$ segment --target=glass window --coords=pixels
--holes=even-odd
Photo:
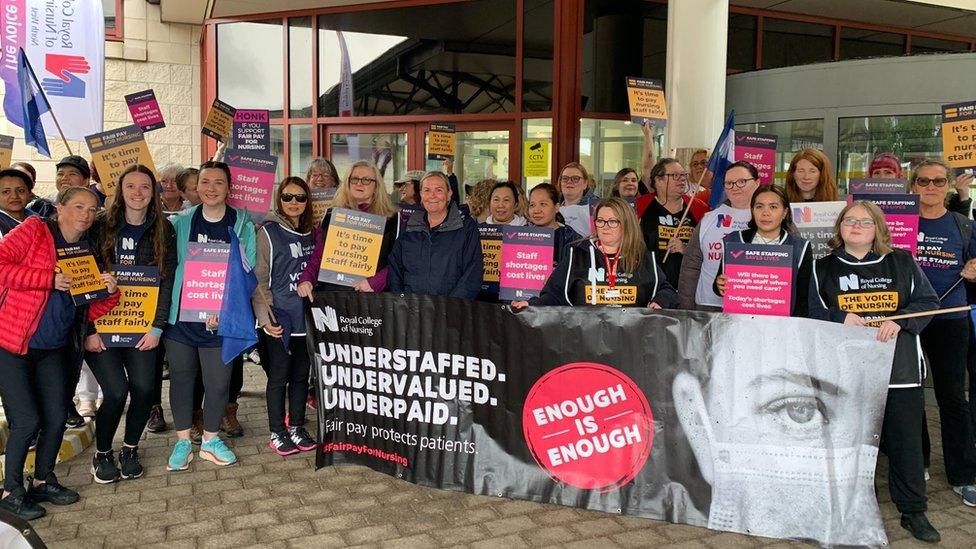
[[[582,98],[583,110],[587,112],[604,112],[629,113],[625,83],[626,76],[640,76],[664,80],[666,72],[667,6],[642,0],[586,0],[583,25]]]
[[[104,24],[106,30],[114,30],[117,25],[117,18],[120,14],[116,14],[116,0],[102,0]]]
[[[731,13],[729,17],[727,63],[727,69],[746,71],[755,69],[757,34],[757,16]]]
[[[967,52],[971,50],[970,44],[966,42],[962,42],[918,36],[912,36],[911,49],[911,54],[940,53]]]
[[[280,182],[283,178],[285,169],[284,142],[284,125],[270,125],[270,154],[278,158],[278,163],[276,169],[276,181]]]
[[[289,108],[291,117],[311,117],[313,89],[312,82],[312,41],[311,18],[307,17],[289,19]]]
[[[293,176],[305,177],[312,157],[312,125],[291,125],[289,128],[289,173]]]
[[[394,193],[393,182],[407,171],[407,133],[402,133],[333,133],[331,137],[331,159],[335,166],[340,178],[347,178],[353,164],[360,160],[365,160],[375,163],[380,169],[387,193]]]
[[[484,179],[492,179],[505,180],[509,178],[509,132],[505,130],[490,130],[484,131],[456,132],[456,152],[454,170],[459,182],[460,201],[464,201],[466,196],[464,185],[473,185]],[[442,161],[427,159],[425,167],[426,171],[435,170],[442,170]]]
[[[610,187],[618,171],[625,167],[630,167],[642,172],[641,160],[643,144],[643,134],[640,127],[628,121],[588,119],[582,119],[580,125],[580,163],[588,169],[596,184],[595,194],[602,197],[610,196],[611,191]]]
[[[528,191],[540,183],[551,182],[551,177],[553,157],[552,138],[552,118],[530,119],[523,120],[522,141],[521,149],[522,153],[522,173],[520,177],[522,183]],[[527,146],[534,146],[541,143],[542,147],[536,147],[536,151],[545,148],[545,166],[544,175],[525,175],[529,173],[542,173],[541,169],[537,172],[527,163],[526,154]]]
[[[774,174],[774,182],[781,185],[785,184],[785,176],[790,162],[795,152],[805,148],[823,149],[824,143],[824,124],[822,119],[803,120],[768,122],[736,125],[737,130],[777,135],[776,170]]]
[[[841,27],[840,60],[873,57],[904,56],[906,36],[902,34],[888,33],[871,30]]]
[[[845,189],[848,180],[868,176],[867,171],[871,160],[878,154],[885,152],[893,152],[902,160],[903,168],[907,169],[912,161],[927,157],[937,157],[942,155],[941,124],[941,116],[936,114],[930,115],[916,115],[840,118],[838,122],[838,180]]]
[[[268,109],[272,118],[282,118],[283,100],[283,38],[281,20],[242,22],[217,25],[217,98],[239,109]]]
[[[833,60],[834,34],[834,26],[777,19],[766,17],[763,23],[763,39],[762,68],[766,69],[799,65]]]
[[[341,85],[342,53],[339,30],[345,43],[350,71],[352,115],[380,115],[513,112],[515,83],[515,0],[476,0],[468,2],[358,12],[319,17],[319,116],[338,116]]]
[[[523,86],[523,109],[530,112],[547,111],[551,110],[553,93],[552,84],[553,77],[554,11],[554,0],[525,0],[524,5]]]

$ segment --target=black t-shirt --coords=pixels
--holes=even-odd
[[[641,218],[641,228],[644,240],[648,250],[654,252],[671,286],[677,287],[681,264],[684,255],[677,253],[667,254],[667,247],[669,239],[676,236],[683,242],[687,244],[690,240],[697,222],[692,214],[687,215],[679,228],[679,222],[687,206],[684,202],[680,211],[673,213],[667,210],[658,200],[653,199],[645,210]],[[665,263],[664,259],[666,253],[669,257]]]

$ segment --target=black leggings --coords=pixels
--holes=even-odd
[[[61,445],[67,414],[65,403],[65,393],[69,376],[68,355],[65,349],[47,350],[29,349],[26,355],[16,355],[0,348],[0,397],[3,401],[10,430],[5,452],[4,489],[8,491],[24,486],[24,467],[31,440],[40,430],[35,457],[35,478],[47,482],[55,480],[53,471]]]
[[[123,441],[127,445],[136,447],[146,425],[154,399],[158,352],[155,350],[141,351],[134,348],[110,348],[98,353],[86,353],[86,359],[103,392],[103,402],[95,414],[96,436],[96,449],[100,452],[106,452],[112,449],[112,443],[126,405],[126,399],[131,393],[131,398],[126,416],[126,423]]]
[[[882,439],[889,461],[889,490],[893,502],[900,513],[924,512],[927,507],[925,489],[922,441],[922,430],[924,402],[923,390],[920,386],[908,388],[889,388],[882,428]]]
[[[163,375],[165,356],[165,347],[161,339],[160,343],[154,351],[155,355],[155,371],[153,393],[152,402],[153,406],[162,404],[162,391]]]
[[[266,370],[268,375],[266,394],[270,431],[274,433],[285,433],[284,419],[286,395],[288,404],[290,426],[302,426],[305,422],[306,399],[308,391],[308,380],[310,365],[305,336],[291,336],[289,344],[290,355],[286,350],[279,339],[268,338],[268,348],[269,361]]]
[[[204,390],[203,413],[203,422],[204,430],[210,432],[219,432],[220,421],[225,414],[231,377],[232,366],[223,364],[220,357],[221,349],[217,347],[209,348],[197,348],[169,339],[164,339],[170,364],[170,402],[176,431],[191,429],[194,408],[194,390],[198,372],[202,372]]]

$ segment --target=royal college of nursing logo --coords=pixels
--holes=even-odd
[[[45,54],[45,69],[56,77],[46,77],[42,79],[41,85],[45,93],[50,96],[77,98],[86,98],[86,86],[84,81],[77,75],[90,73],[91,67],[84,56],[76,55],[52,54]]]

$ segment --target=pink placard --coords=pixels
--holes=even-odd
[[[778,316],[790,316],[792,303],[792,246],[735,243],[726,243],[724,273],[726,277],[726,289],[723,299],[723,309],[724,313]]]
[[[226,152],[226,161],[231,173],[231,184],[227,203],[237,208],[248,210],[256,221],[261,221],[270,210],[272,206],[275,183],[275,172],[277,165],[277,157],[265,155],[258,153],[242,153],[236,150]]]
[[[153,90],[150,89],[142,92],[126,95],[125,99],[133,121],[145,132],[166,127],[161,110]]]
[[[205,322],[208,316],[219,314],[223,296],[230,246],[229,244],[188,242],[181,292],[179,320],[186,322]]]
[[[762,134],[737,131],[735,135],[735,161],[747,161],[755,165],[759,172],[759,182],[764,185],[772,183],[775,170],[777,136],[770,134]]]
[[[503,239],[500,264],[499,287],[500,286],[499,296],[500,300],[524,300],[539,295],[553,269],[554,250],[553,245],[554,231],[548,228],[527,226],[523,227],[504,227],[503,232]]]

